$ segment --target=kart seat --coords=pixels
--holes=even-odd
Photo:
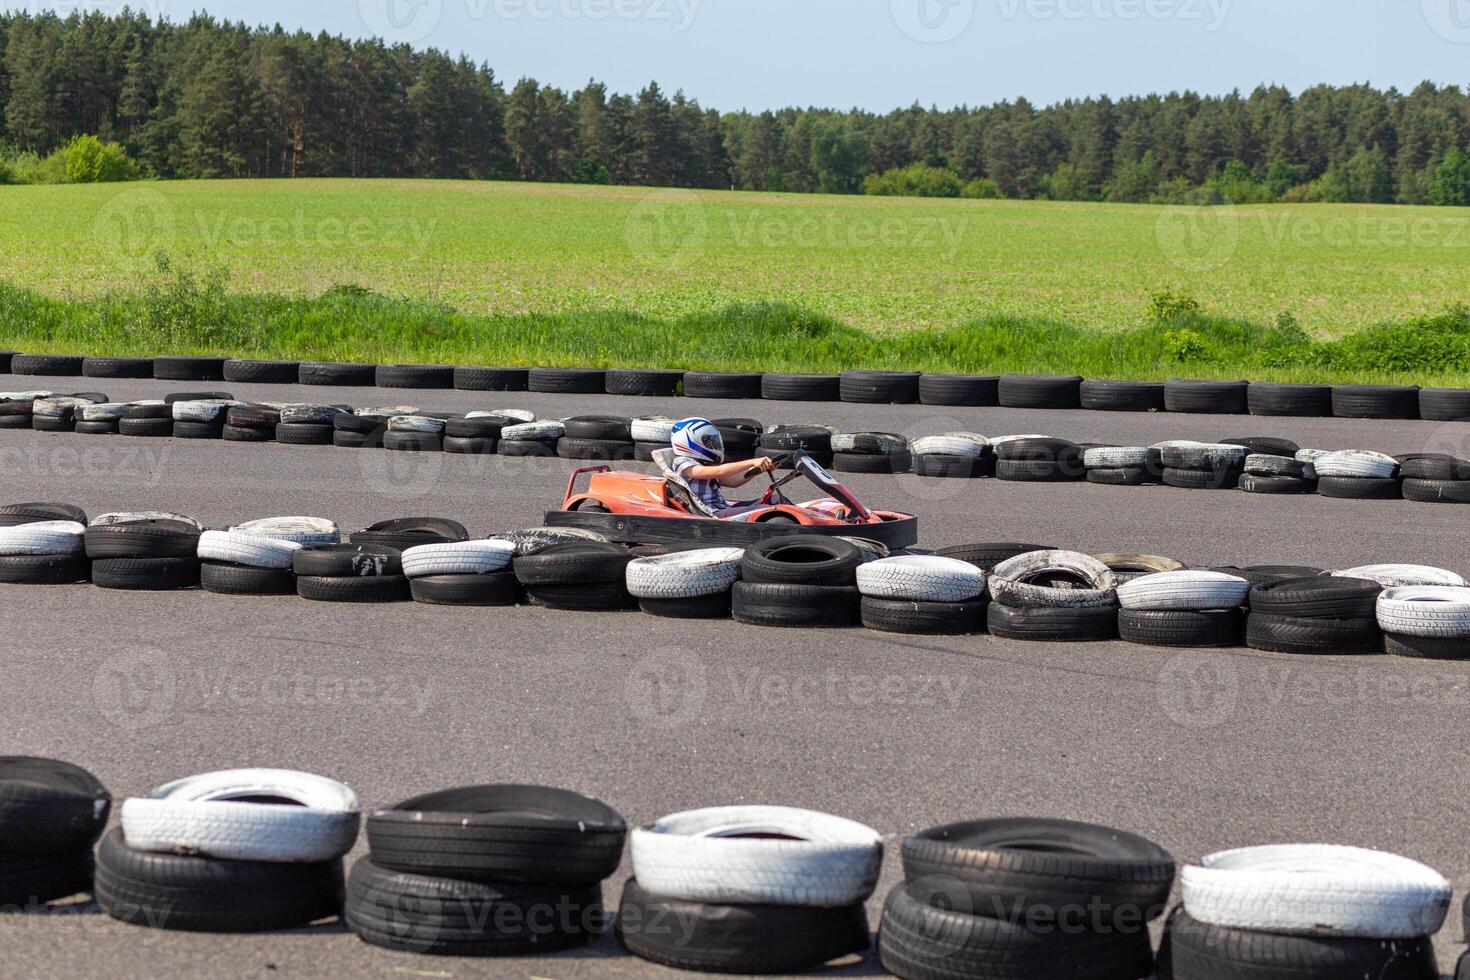
[[[710,518],[717,518],[717,514],[702,501],[692,490],[686,480],[673,470],[673,463],[677,455],[673,448],[656,450],[651,454],[665,481],[665,492],[669,500],[694,515]]]

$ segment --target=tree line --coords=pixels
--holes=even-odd
[[[1284,200],[1470,204],[1470,97],[1457,86],[1423,83],[1408,93],[1362,85],[1313,87],[1295,95],[1278,85],[1211,98],[1190,92],[1073,100],[1040,107],[1024,99],[942,110],[916,105],[886,113],[816,108],[721,112],[652,83],[636,94],[615,93],[596,80],[571,93],[527,78],[505,84],[488,65],[436,50],[227,23],[200,14],[178,25],[124,10],[120,15],[0,13],[0,141],[10,154],[45,158],[86,134],[117,144],[145,173],[162,178],[283,177],[400,177],[534,180],[799,192],[924,194],[1180,203]]]

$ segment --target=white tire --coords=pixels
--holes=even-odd
[[[206,423],[215,421],[223,416],[230,407],[243,406],[243,402],[215,399],[205,400],[179,401],[172,404],[171,414],[174,421],[202,422]]]
[[[1295,453],[1294,458],[1300,462],[1313,462],[1325,455],[1329,455],[1332,451],[1316,449],[1307,448],[1300,449]]]
[[[1107,469],[1141,467],[1149,462],[1150,451],[1144,447],[1102,447],[1086,450],[1083,455],[1084,467],[1088,469]]]
[[[523,409],[511,408],[509,409],[497,409],[486,412],[480,412],[470,413],[469,417],[499,416],[517,420],[524,423],[536,422],[537,418],[534,412]]]
[[[1407,564],[1380,564],[1353,568],[1331,573],[1336,577],[1369,579],[1387,589],[1408,586],[1439,586],[1462,587],[1467,584],[1465,579],[1457,573],[1437,567]]]
[[[883,853],[878,832],[854,821],[806,810],[769,806],[731,806],[696,810],[667,816],[631,833],[632,866],[639,883],[653,893],[683,900],[725,904],[765,904],[833,908],[859,904],[873,893]],[[761,839],[750,835],[776,835],[793,839]]]
[[[1377,452],[1362,450],[1347,450],[1324,454],[1311,461],[1320,477],[1392,478],[1398,470],[1398,463],[1393,457]]]
[[[404,575],[413,578],[435,575],[478,575],[502,570],[509,565],[514,553],[514,546],[508,541],[492,539],[420,545],[403,550],[401,561]]]
[[[538,527],[494,534],[489,536],[489,540],[508,542],[512,547],[514,556],[518,557],[536,552],[551,545],[579,541],[587,541],[608,542],[607,537],[597,532],[578,528],[562,527]]]
[[[1194,440],[1166,440],[1151,445],[1147,448],[1151,450],[1159,451],[1172,448],[1200,448],[1216,444],[1206,443]]]
[[[9,527],[0,528],[0,556],[36,556],[80,554],[84,549],[85,526],[79,522],[57,520],[36,522]]]
[[[1121,608],[1140,610],[1220,610],[1240,607],[1246,603],[1250,586],[1245,579],[1223,573],[1191,570],[1179,570],[1146,575],[1120,585],[1117,591]]]
[[[1094,558],[1080,553],[1067,551],[1038,551],[1023,554],[997,564],[992,570],[988,583],[991,597],[1003,604],[1017,606],[1092,607],[1114,605],[1117,600],[1117,575],[1106,565]],[[1032,584],[1031,580],[1048,573],[1066,573],[1080,577],[1087,583],[1085,587],[1065,588]]]
[[[647,417],[630,420],[630,432],[632,440],[636,442],[651,442],[670,443],[675,420],[663,417]]]
[[[0,401],[6,402],[21,401],[34,401],[38,399],[53,397],[55,393],[48,390],[35,390],[33,391],[5,392],[0,392]]]
[[[1387,633],[1411,636],[1457,638],[1470,638],[1470,588],[1438,586],[1409,586],[1388,589],[1380,595],[1377,604],[1377,618],[1380,628]]]
[[[417,415],[399,415],[388,418],[387,430],[432,434],[441,434],[445,428],[445,421],[429,417]]]
[[[352,414],[359,416],[385,416],[390,417],[402,415],[413,415],[420,411],[419,407],[403,405],[389,406],[354,408]]]
[[[261,535],[234,531],[206,530],[201,534],[197,548],[197,555],[202,560],[226,562],[255,568],[278,569],[290,569],[293,554],[303,546],[299,543]]]
[[[155,789],[149,797],[125,799],[120,813],[126,843],[135,849],[237,860],[252,860],[279,863],[323,862],[336,859],[351,849],[357,838],[361,808],[357,797],[349,787],[321,776],[277,769],[240,769],[186,777]],[[238,800],[264,797],[282,798],[293,803],[247,803]]]
[[[283,405],[279,410],[281,423],[302,424],[331,424],[336,416],[345,413],[342,409],[333,406],[305,403],[291,403]]]
[[[630,594],[637,598],[688,598],[718,594],[729,590],[740,576],[740,564],[743,548],[712,548],[634,559],[626,567],[626,585]]]
[[[79,406],[76,411],[76,418],[83,421],[104,421],[120,419],[126,407],[126,403],[103,403]]]
[[[89,521],[89,526],[99,526],[155,520],[169,520],[181,522],[192,526],[203,531],[203,526],[198,521],[188,516],[170,512],[111,512],[94,517]]]
[[[232,527],[231,531],[294,542],[304,546],[315,546],[341,543],[341,532],[337,525],[329,520],[315,517],[287,516],[254,520]]]
[[[1228,464],[1241,463],[1249,455],[1249,451],[1246,447],[1229,444],[1207,443],[1198,443],[1166,448],[1186,449],[1201,455],[1213,464]]]
[[[509,426],[502,428],[501,439],[516,441],[560,439],[564,434],[566,428],[562,422],[554,421],[536,421]]]
[[[1275,845],[1227,851],[1205,857],[1200,866],[1185,866],[1180,875],[1184,907],[1192,918],[1212,925],[1274,933],[1391,939],[1431,935],[1440,929],[1450,904],[1451,886],[1442,875],[1421,863],[1383,852],[1331,845]]]
[[[939,455],[978,458],[984,455],[991,445],[990,440],[981,435],[968,433],[949,433],[941,435],[920,437],[912,441],[909,448],[912,455]]]
[[[914,555],[889,558],[862,564],[856,571],[857,586],[862,595],[871,597],[933,602],[964,602],[984,595],[986,590],[986,575],[972,564],[955,559],[938,556],[922,556]]]
[[[84,406],[96,404],[88,399],[71,396],[56,396],[49,398],[36,399],[33,403],[33,415],[59,418]]]
[[[998,447],[1009,442],[1026,439],[1048,439],[1053,437],[1048,435],[1038,434],[1014,434],[996,437],[992,437],[990,441],[993,446]]]

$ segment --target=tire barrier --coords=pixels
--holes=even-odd
[[[1329,385],[1175,379],[1165,382],[1085,380],[1079,376],[921,374],[917,372],[850,370],[837,375],[685,371],[674,369],[620,369],[374,364],[198,357],[114,358],[0,352],[0,368],[21,376],[221,380],[244,383],[390,387],[447,390],[547,392],[662,397],[786,400],[948,406],[1074,409],[1105,411],[1157,412],[1456,421],[1470,420],[1470,388],[1423,388],[1411,385]]]

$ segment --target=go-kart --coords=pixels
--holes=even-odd
[[[711,511],[672,468],[673,449],[654,452],[654,460],[661,472],[656,475],[614,470],[607,464],[580,468],[572,473],[561,510],[546,513],[547,526],[576,527],[596,531],[614,541],[650,543],[696,541],[713,545],[745,545],[772,536],[796,533],[862,537],[895,549],[917,544],[917,518],[912,515],[868,508],[854,494],[808,456],[797,452],[782,461],[791,471],[779,476],[772,471],[771,482],[757,503],[724,517]],[[791,501],[782,490],[798,478],[805,478],[827,496],[804,502]],[[590,475],[586,491],[578,492],[577,484],[583,475]]]

